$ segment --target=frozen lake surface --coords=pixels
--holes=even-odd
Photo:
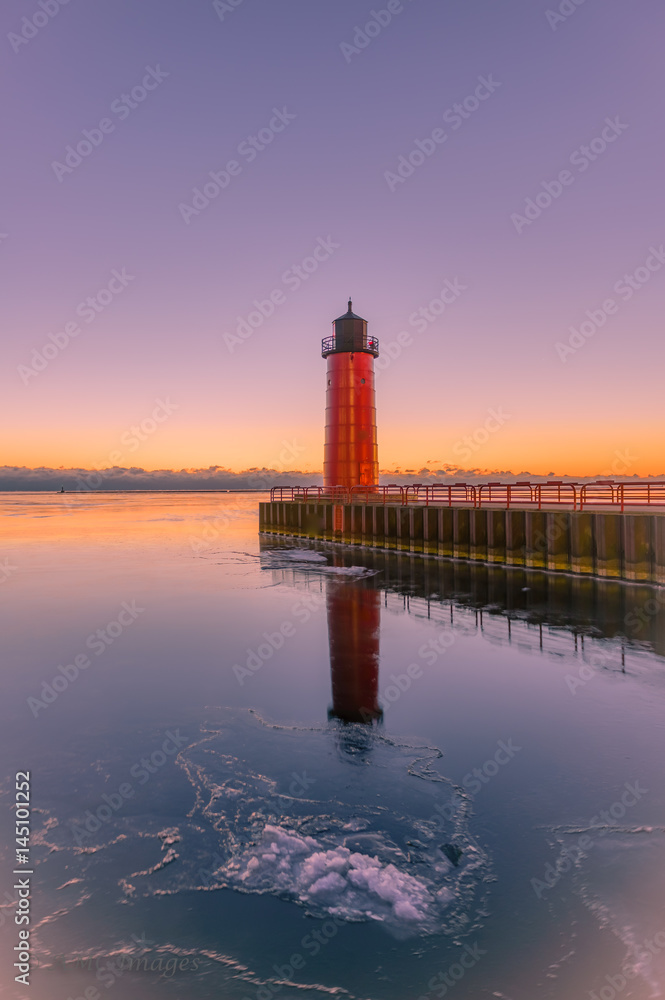
[[[449,996],[517,1000],[586,998],[645,1000],[665,995],[665,669],[664,591],[646,587],[258,536],[258,497],[205,494],[83,495],[5,494],[0,497],[0,614],[2,618],[3,879],[0,937],[6,995],[42,1000],[175,998],[405,1000]],[[32,771],[33,975],[29,991],[13,988],[13,774],[24,769]]]

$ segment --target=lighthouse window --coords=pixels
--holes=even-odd
[[[365,384],[365,378],[362,378],[361,380],[361,384]]]

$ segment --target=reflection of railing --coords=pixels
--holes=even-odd
[[[489,482],[485,483],[425,484],[374,486],[359,485],[351,487],[338,486],[332,487],[313,486],[307,487],[274,487],[271,491],[271,501],[284,500],[304,502],[345,504],[358,503],[439,506],[467,505],[477,508],[499,505],[506,508],[531,506],[540,510],[544,507],[567,506],[576,511],[592,506],[617,507],[623,512],[626,507],[665,506],[665,482],[628,482],[600,481],[582,484],[573,482],[551,481],[540,483],[518,481],[514,483]]]
[[[394,614],[408,614],[461,635],[479,634],[489,643],[502,646],[511,645],[523,652],[542,654],[568,668],[571,660],[588,665],[592,670],[635,673],[645,654],[643,650],[629,643],[621,636],[594,636],[574,626],[529,620],[506,612],[460,604],[449,598],[430,598],[392,591],[381,591],[381,603],[387,612]],[[321,568],[285,567],[271,571],[275,583],[312,593],[312,609],[325,607],[325,572]]]
[[[496,645],[516,645],[520,651],[543,654],[564,664],[572,659],[587,664],[593,669],[625,673],[629,648],[623,638],[596,638],[574,628],[533,621],[468,606],[462,606],[451,600],[445,602],[395,593],[384,593],[384,605],[388,611],[407,613],[464,634],[480,633],[487,641]],[[631,649],[631,656],[637,660],[642,654],[640,650]]]

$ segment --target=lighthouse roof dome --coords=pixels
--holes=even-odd
[[[348,304],[348,311],[344,314],[336,319],[334,322],[337,322],[341,320],[347,320],[351,319],[358,320],[362,320],[362,322],[367,322],[363,318],[353,312],[352,307],[352,301],[353,300],[349,299]]]

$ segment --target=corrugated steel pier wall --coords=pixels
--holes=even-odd
[[[384,504],[343,504],[276,501],[260,503],[260,532],[317,539],[356,545],[489,563],[661,584],[665,584],[665,513],[625,513],[591,510],[577,511],[431,506]]]

